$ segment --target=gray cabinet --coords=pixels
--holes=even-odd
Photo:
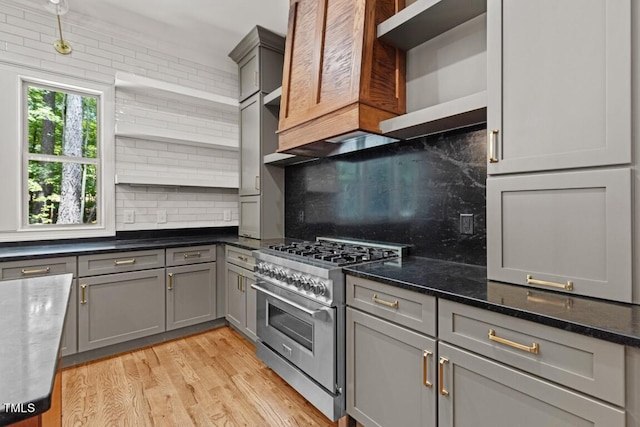
[[[257,25],[236,47],[229,55],[238,64],[240,85],[240,183],[239,188],[240,202],[239,235],[259,239],[284,237],[284,171],[278,168],[263,164],[263,157],[276,151],[278,144],[276,132],[278,125],[278,114],[264,105],[264,95],[273,91],[281,85],[282,79],[284,48],[284,38]]]
[[[70,296],[65,321],[64,330],[61,343],[61,351],[62,357],[77,353],[77,309],[76,298],[77,292],[76,265],[76,257],[61,257],[59,258],[50,258],[27,260],[5,262],[0,264],[0,274],[1,280],[5,280],[44,276],[58,274],[71,273],[74,277],[72,283]]]
[[[622,410],[490,360],[439,341],[438,348],[440,377],[437,384],[438,394],[438,425],[442,427],[454,426],[459,427],[473,426],[474,427],[515,425],[525,427],[554,426],[617,426],[621,427],[625,425],[625,412]]]
[[[632,302],[631,216],[631,171],[627,168],[598,170],[503,177],[490,177],[487,181],[487,204],[488,278],[495,280],[626,302]]]
[[[610,1],[606,0],[569,0],[558,2],[554,0],[524,1],[487,0],[488,109],[487,116],[489,156],[488,174],[493,174],[560,169],[631,163],[631,0]]]
[[[257,340],[256,331],[256,291],[250,286],[256,282],[252,269],[255,261],[250,251],[238,248],[227,246],[226,253],[226,261],[225,317],[229,323],[248,337],[253,341]]]
[[[363,312],[347,307],[347,412],[365,426],[435,426],[437,422],[436,411],[436,341],[413,331]]]
[[[171,267],[166,268],[167,277],[166,281],[167,285],[166,296],[166,329],[171,330],[212,320],[216,318],[216,262],[211,262]]]
[[[163,268],[148,270],[98,276],[94,277],[80,278],[78,294],[78,351],[85,351],[162,332],[165,330],[165,273]]]

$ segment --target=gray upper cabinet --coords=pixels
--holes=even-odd
[[[240,80],[239,78],[240,93],[239,97],[241,101],[256,93],[260,88],[259,81],[260,83],[258,48],[255,48],[252,52],[243,59],[239,64],[239,70]]]
[[[631,175],[630,168],[621,169],[595,170],[501,177],[490,177],[487,181],[487,255],[488,279],[631,303],[632,296]]]
[[[487,28],[488,82],[488,174],[495,174],[560,169],[631,163],[631,0],[564,0],[560,2],[553,0],[522,1],[488,0]]]
[[[212,320],[216,318],[216,262],[200,263],[189,265],[170,267],[166,269],[167,276],[166,281],[167,285],[166,296],[166,329],[171,330]]]
[[[440,377],[438,384],[438,425],[442,427],[456,426],[461,427],[517,426],[522,427],[558,426],[574,427],[578,426],[621,427],[625,426],[625,411],[561,387],[455,347],[439,342],[438,347]]]
[[[241,105],[241,126],[240,139],[241,137],[240,150],[241,155],[240,160],[241,171],[239,194],[241,196],[260,195],[260,173],[262,161],[260,146],[261,114],[263,94],[256,94]]]

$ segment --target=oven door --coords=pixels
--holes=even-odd
[[[272,285],[264,281],[258,281],[253,287],[257,292],[257,335],[260,340],[332,393],[336,391],[336,308],[322,305],[280,287]]]

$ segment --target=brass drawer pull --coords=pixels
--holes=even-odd
[[[428,381],[428,358],[432,356],[433,354],[431,351],[425,350],[423,352],[423,385],[429,388],[430,388],[434,385],[432,383]]]
[[[499,162],[499,160],[496,153],[497,153],[497,136],[499,132],[499,130],[495,129],[493,130],[492,130],[490,134],[489,150],[489,162],[491,163],[495,163]]]
[[[254,84],[257,88],[258,84],[258,75],[259,77],[258,71],[254,71]]]
[[[444,387],[444,365],[450,362],[449,361],[448,359],[444,357],[440,357],[439,364],[439,391],[440,395],[444,396],[448,396],[449,395],[449,391],[445,390]]]
[[[201,257],[201,253],[200,252],[197,252],[193,253],[184,253],[184,259],[195,258],[199,258]]]
[[[569,291],[573,291],[573,281],[567,281],[566,284],[546,281],[535,279],[530,275],[526,275],[526,283],[531,284],[551,287],[554,288],[563,289]]]
[[[174,274],[172,273],[168,273],[169,283],[168,290],[173,290],[173,280]]]
[[[246,261],[244,262],[248,261],[248,257],[239,255],[238,254],[237,258],[242,261]]]
[[[35,269],[31,270],[23,269],[21,271],[22,275],[26,275],[43,274],[48,274],[50,271],[50,267],[47,267],[43,269]]]
[[[260,190],[259,183],[260,176],[259,178],[259,176],[255,176],[254,185],[254,186],[256,190]]]
[[[495,335],[495,330],[489,328],[488,335],[489,339],[496,342],[524,351],[537,355],[539,352],[539,343],[533,342],[531,346],[527,346],[522,344],[517,343],[513,341],[502,338]]]
[[[375,303],[387,306],[396,309],[398,309],[399,305],[398,299],[393,302],[391,302],[378,298],[377,294],[372,295],[372,301]]]
[[[87,286],[88,285],[84,284],[82,285],[81,286],[81,299],[80,303],[82,304],[86,304],[87,303],[86,294],[86,290]]]
[[[131,265],[135,264],[136,260],[135,258],[131,258],[133,259],[123,260],[114,260],[114,265],[118,266],[125,265]]]

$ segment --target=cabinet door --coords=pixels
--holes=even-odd
[[[164,268],[144,271],[106,275],[80,279],[78,293],[78,351],[85,351],[158,333],[165,331],[165,313]]]
[[[262,106],[261,104],[262,98],[261,94],[256,94],[241,105],[241,115],[240,119],[241,123],[240,142],[240,165],[241,169],[239,195],[243,196],[260,194],[260,169],[262,161],[260,154],[260,132],[261,128],[260,115]]]
[[[363,424],[369,426],[436,426],[436,345],[434,340],[389,322],[348,307],[347,312],[347,413]]]
[[[577,294],[620,301],[630,302],[632,294],[631,225],[631,171],[622,169],[500,177],[487,179],[487,205],[488,279],[557,290]]]
[[[614,407],[484,358],[440,342],[438,346],[440,370],[443,374],[438,383],[438,425],[442,427],[464,427],[468,426],[479,427],[507,426],[530,427],[550,426],[559,427],[594,426],[621,427],[625,425],[625,415],[624,411]]]
[[[65,356],[77,353],[77,297],[78,279],[74,279],[72,282],[71,292],[66,315],[64,329],[61,344],[61,352],[62,356]]]
[[[257,239],[261,239],[261,203],[260,196],[239,197],[239,215],[240,219],[239,230],[239,236],[248,237]]]
[[[204,263],[177,267],[167,268],[166,315],[166,329],[171,330],[215,319],[216,311],[216,263]]]
[[[631,119],[630,0],[563,0],[511,1],[489,0],[487,24],[488,50],[488,111],[489,153],[495,147],[496,162],[490,162],[487,169],[490,174],[629,163],[631,159]]]
[[[238,329],[244,330],[246,326],[246,299],[244,290],[243,273],[242,269],[227,263],[226,268],[227,272],[226,277],[227,283],[225,299],[226,297],[226,319],[234,326]]]
[[[240,92],[239,98],[241,102],[258,91],[260,88],[259,81],[260,83],[259,66],[259,48],[254,48],[239,64],[239,70],[240,78],[239,80]]]
[[[245,273],[247,274],[244,279],[244,286],[246,297],[246,327],[245,331],[248,337],[255,341],[257,340],[257,323],[256,319],[257,309],[256,303],[257,295],[257,291],[250,286],[256,283],[255,278],[252,273]]]

